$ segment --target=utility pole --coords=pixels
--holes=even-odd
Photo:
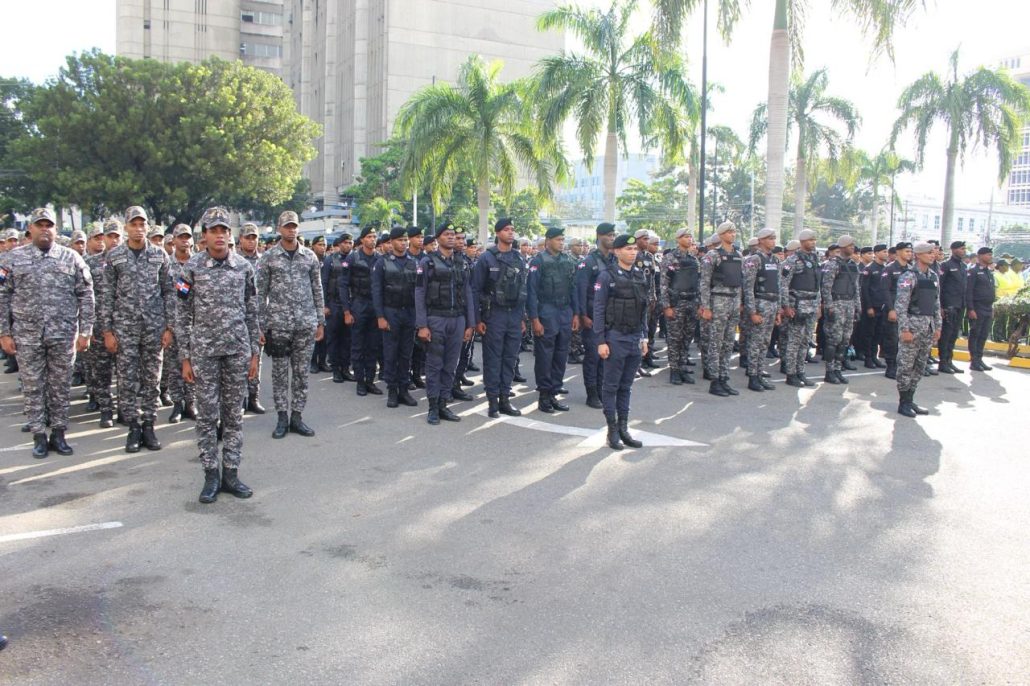
[[[716,135],[713,156],[712,209],[712,223],[713,231],[716,230],[717,225],[717,176],[718,154],[718,135]]]
[[[700,210],[698,215],[700,219],[698,230],[698,244],[703,245],[704,238],[705,196],[705,174],[706,152],[707,120],[707,46],[708,0],[704,0],[703,7],[703,45],[702,68],[702,85],[700,147],[700,169],[699,192]]]

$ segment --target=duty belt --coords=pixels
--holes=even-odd
[[[853,301],[858,299],[857,295],[853,296],[833,296],[832,298],[833,302],[849,301]]]
[[[739,289],[734,289],[732,290],[713,290],[711,291],[713,295],[730,296],[736,296]]]
[[[778,301],[780,297],[776,294],[766,293],[756,293],[755,296],[756,298],[768,301]]]
[[[427,308],[427,316],[448,317],[454,317],[463,316],[464,314],[463,310],[447,308]]]
[[[799,291],[791,291],[790,296],[798,300],[813,300],[817,299],[819,294],[817,292]]]

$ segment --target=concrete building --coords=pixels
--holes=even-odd
[[[1022,129],[1020,150],[1017,154],[1005,186],[1005,202],[1010,205],[1030,208],[1030,123]],[[1030,54],[1020,56],[1009,58],[1002,61],[1001,66],[1009,71],[1011,76],[1030,88]]]
[[[210,57],[217,57],[228,60],[240,59],[246,64],[280,75],[282,67],[283,42],[283,0],[117,0],[116,51],[118,55],[133,58],[148,58],[166,62],[200,62]]]
[[[999,239],[999,229],[1016,226],[1030,228],[1030,206],[1023,208],[997,203],[993,204],[959,205],[955,206],[955,225],[952,239],[966,241],[968,245],[979,247]],[[912,196],[904,199],[896,215],[892,242],[940,239],[942,215],[942,202],[933,198]],[[888,237],[881,229],[881,239],[887,241]]]
[[[595,220],[599,223],[603,218],[604,196],[603,155],[596,158],[592,170],[588,169],[583,160],[578,160],[574,163],[573,174],[573,182],[571,187],[557,189],[556,201],[568,206],[578,206],[590,211],[587,217],[568,217],[567,220]],[[633,153],[624,158],[620,156],[616,184],[616,196],[620,195],[631,178],[647,183],[652,183],[651,174],[659,169],[660,161],[657,155],[640,153]]]
[[[390,137],[397,111],[415,91],[436,81],[452,81],[468,55],[478,53],[488,60],[500,59],[504,61],[503,79],[510,80],[529,75],[540,57],[558,52],[565,43],[560,32],[538,32],[535,26],[536,16],[555,4],[550,0],[300,0],[285,0],[284,47],[284,80],[293,89],[300,111],[322,125],[325,135],[315,143],[320,155],[306,168],[315,199],[327,208],[338,205],[341,191],[351,184],[360,170],[359,158],[377,154],[377,146]]]

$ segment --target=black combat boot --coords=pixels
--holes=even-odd
[[[915,418],[917,414],[912,404],[911,399],[914,394],[909,391],[899,391],[899,400],[898,413],[906,417]]]
[[[497,396],[488,396],[488,417],[493,418],[499,418],[499,402]]]
[[[49,442],[49,447],[54,450],[60,455],[65,456],[73,454],[73,450],[70,445],[66,442],[65,433],[65,429],[61,428],[55,428],[51,430]]]
[[[141,448],[142,438],[142,429],[136,421],[132,421],[129,425],[129,430],[126,443],[126,452],[131,453],[139,452]]]
[[[124,416],[121,410],[119,409],[116,414],[115,419],[115,423],[123,426],[127,426],[129,425]]]
[[[680,370],[680,377],[684,384],[696,384],[695,378],[690,370]]]
[[[458,422],[462,421],[460,417],[447,408],[445,399],[441,397],[438,403],[438,408],[439,418],[445,421]]]
[[[440,419],[438,411],[438,406],[439,402],[437,398],[428,398],[429,409],[427,417],[427,423],[433,425],[437,425],[440,423]]]
[[[781,361],[779,367],[780,374],[787,375],[787,367],[786,362],[781,356]]]
[[[878,367],[875,361],[875,356],[870,356],[866,355],[864,362],[864,367],[870,369],[874,369],[878,368]]]
[[[764,392],[765,388],[761,382],[761,378],[757,375],[753,376],[748,376],[748,390],[759,392]]]
[[[587,396],[586,401],[587,406],[594,409],[600,409],[603,407],[601,401],[599,393],[597,391],[596,387],[587,387],[586,392]]]
[[[721,397],[728,397],[730,394],[723,386],[721,382],[717,379],[711,380],[710,386],[709,393],[716,396]]]
[[[804,383],[795,375],[788,375],[786,378],[786,385],[796,387],[804,387]]]
[[[510,416],[521,416],[521,411],[511,405],[509,396],[503,396],[498,398],[498,408],[501,413]]]
[[[398,402],[402,405],[410,407],[416,407],[418,404],[416,400],[411,396],[407,387],[402,387],[398,389]]]
[[[767,377],[760,374],[758,377],[759,382],[762,386],[764,390],[768,391],[775,390],[775,387],[772,383]]]
[[[853,371],[857,371],[857,367],[853,364],[846,349],[840,356],[840,360],[841,366],[843,370]]]
[[[243,483],[238,478],[238,469],[225,467],[223,471],[221,482],[221,491],[228,493],[238,498],[245,499],[251,497],[253,493],[252,489]]]
[[[368,394],[375,395],[383,395],[383,391],[378,387],[376,386],[374,382],[370,381],[365,383],[365,389]]]
[[[948,363],[951,373],[958,374],[962,374],[966,371],[962,369],[955,366],[953,362],[953,359],[949,359]]]
[[[739,391],[730,386],[727,379],[721,379],[719,382],[724,390],[731,396],[735,396],[739,395]]]
[[[245,409],[251,413],[260,415],[265,414],[266,410],[261,404],[259,400],[257,392],[249,392]],[[190,407],[188,403],[186,407]],[[195,419],[194,415],[193,419]]]
[[[399,403],[398,398],[399,394],[396,386],[389,386],[387,392],[387,401],[386,406],[389,408],[397,408]]]
[[[102,428],[112,428],[114,425],[113,414],[112,410],[101,410],[100,415],[99,426]]]
[[[456,383],[452,388],[451,394],[454,400],[461,401],[470,401],[475,398],[469,393],[465,391]]]
[[[835,385],[839,385],[841,383],[838,379],[835,371],[827,369],[824,378],[824,382]]]
[[[153,421],[143,421],[142,428],[141,441],[143,446],[150,450],[154,451],[161,450],[161,445],[155,433]]]
[[[315,361],[311,361],[309,365],[309,374],[318,374],[320,371],[319,365]]]
[[[553,394],[552,392],[552,396],[557,395],[568,395],[569,391],[566,387],[562,386],[561,385]]]
[[[195,421],[196,421],[197,417],[197,413],[195,403],[189,400],[185,400],[183,407],[183,418],[189,419]],[[263,407],[261,412],[263,414]]]
[[[549,394],[544,391],[539,391],[538,406],[539,411],[549,414],[552,414],[556,411],[552,408]]]
[[[889,379],[896,379],[897,371],[897,366],[895,358],[888,358],[886,362],[885,377]]]
[[[33,458],[41,459],[47,457],[49,450],[49,446],[46,434],[44,433],[37,433],[33,435],[34,442],[32,452]]]
[[[205,478],[204,485],[199,497],[199,501],[206,504],[213,503],[217,500],[218,493],[220,489],[220,479],[219,470],[216,466],[214,469],[204,469]]]
[[[516,365],[513,377],[513,382],[518,383],[525,383],[528,379],[522,375],[519,368],[518,363]]]
[[[277,424],[272,434],[272,439],[279,439],[284,438],[289,429],[289,419],[286,411],[279,411],[277,414]]]
[[[181,401],[175,401],[173,404],[172,411],[167,420],[169,424],[176,424],[180,422],[182,418],[183,402]]]
[[[799,371],[796,376],[802,382],[804,386],[809,387],[813,387],[817,384],[806,377],[807,376],[804,371]]]
[[[356,395],[363,397],[368,395],[368,392],[365,381],[358,381],[356,384]]]
[[[291,414],[289,424],[289,431],[305,437],[312,437],[315,435],[315,431],[309,427],[303,422],[301,413],[298,411],[293,411]]]
[[[929,415],[929,410],[919,406],[915,403],[914,398],[915,390],[913,390],[908,392],[908,396],[909,404],[912,409],[916,415]]]
[[[99,405],[94,394],[90,392],[88,402],[85,409],[89,412],[93,412],[99,410]]]
[[[333,374],[332,381],[335,383],[344,383],[346,380],[344,376],[344,371],[339,367],[333,367],[332,374]]]
[[[318,368],[320,372],[324,373],[328,373],[333,371],[333,367],[332,367],[324,360],[318,361]]]
[[[673,385],[683,385],[683,380],[680,371],[676,370],[670,370],[669,382]]]
[[[614,450],[622,450],[624,447],[620,440],[619,429],[616,417],[606,415],[607,431],[607,445]]]
[[[749,365],[749,358],[746,354],[742,354],[739,358],[738,362],[738,366],[742,369],[746,369]]]
[[[562,412],[569,411],[570,407],[559,400],[555,394],[551,393],[549,396],[550,404],[553,410]]]
[[[643,447],[643,443],[641,441],[634,439],[628,430],[628,417],[624,415],[619,415],[617,421],[618,430],[619,436],[623,444],[631,448],[639,448]]]
[[[716,381],[715,376],[714,378],[706,368],[703,372],[703,379],[705,380],[712,381]]]
[[[464,375],[462,375],[456,379],[456,386],[466,387],[470,387],[475,385],[475,383],[469,379]]]
[[[939,372],[942,373],[950,374],[954,373],[953,369],[950,363],[950,360],[947,355],[941,354],[939,363],[937,367]]]
[[[835,370],[834,373],[837,379],[838,383],[846,385],[849,384],[848,379],[844,376],[840,370]]]
[[[161,388],[160,391],[159,399],[163,407],[170,407],[173,403],[167,388]]]
[[[425,382],[420,375],[414,375],[412,378],[412,382],[416,389],[423,389],[426,387]]]

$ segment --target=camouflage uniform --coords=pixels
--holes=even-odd
[[[258,307],[253,269],[245,259],[232,252],[221,262],[202,252],[194,255],[184,266],[176,288],[179,297],[175,329],[180,361],[190,360],[195,380],[198,409],[196,428],[201,461],[205,470],[218,469],[217,430],[220,420],[223,433],[222,465],[230,469],[238,468],[241,459],[243,399],[246,387],[245,381],[251,356],[259,354]]]
[[[745,258],[743,265],[743,286],[744,321],[747,332],[747,376],[752,377],[759,376],[780,307],[779,279],[780,265],[774,256],[759,250]],[[759,314],[762,318],[762,323],[754,324],[750,317],[754,314]]]
[[[796,313],[789,323],[787,330],[787,344],[785,348],[786,366],[788,376],[803,374],[809,343],[812,339],[817,321],[816,317],[820,304],[819,273],[816,255],[799,249],[783,262],[780,283],[780,301],[782,306],[793,308]]]
[[[258,398],[260,391],[260,380],[262,365],[262,361],[259,353],[258,364],[258,373],[254,379],[247,378],[248,395]],[[257,264],[261,255],[258,252],[253,255],[248,255],[240,253],[240,256],[250,264],[255,271],[256,275]]]
[[[175,338],[167,350],[167,362],[164,367],[162,376],[166,378],[166,386],[173,402],[194,405],[196,398],[195,384],[188,383],[183,379],[181,365],[177,363],[180,358],[178,340]],[[169,275],[173,287],[183,276],[185,268],[189,261],[179,262],[173,255],[170,260]]]
[[[325,326],[323,291],[321,283],[321,264],[313,251],[299,244],[292,258],[280,243],[263,254],[257,264],[257,284],[260,329],[268,336],[270,332],[281,332],[292,336],[292,351],[290,357],[274,358],[272,376],[274,402],[277,412],[303,412],[307,398],[309,365],[314,347],[315,326]],[[292,368],[292,388],[290,376]]]
[[[732,353],[736,327],[740,314],[742,283],[742,255],[735,248],[728,252],[719,247],[707,253],[701,262],[700,293],[702,306],[711,310],[713,318],[702,323],[702,329],[707,328],[707,352],[705,358],[705,368],[712,379],[729,380],[729,360]]]
[[[30,243],[5,253],[0,261],[0,336],[12,336],[15,342],[29,430],[34,434],[44,433],[47,421],[52,429],[64,430],[67,426],[76,337],[90,335],[94,324],[95,304],[91,275],[79,253],[54,242],[46,254]]]
[[[828,372],[841,372],[855,324],[858,318],[860,309],[859,267],[853,260],[838,256],[826,261],[822,267],[821,284],[821,301],[824,305],[823,312],[824,317],[825,339],[824,355],[825,367]]]
[[[899,393],[914,392],[923,374],[934,340],[934,333],[942,328],[939,277],[934,270],[928,268],[925,273],[913,268],[902,273],[897,282],[896,308],[898,333],[908,331],[914,335],[913,342],[900,344],[897,365],[897,385]]]
[[[113,412],[113,403],[111,389],[115,356],[108,352],[104,345],[101,318],[97,316],[92,331],[93,338],[89,347],[83,354],[87,389],[97,403],[100,411],[104,413]],[[106,251],[85,258],[85,262],[91,274],[95,303],[103,303],[102,291],[107,257]]]
[[[175,306],[172,285],[168,275],[169,261],[165,250],[146,241],[138,255],[124,243],[112,249],[108,255],[104,272],[103,298],[100,313],[103,332],[113,332],[119,341],[116,359],[119,394],[119,408],[125,420],[131,424],[138,421],[142,413],[143,422],[155,422],[159,402],[162,355],[161,335],[174,324]]]
[[[667,340],[669,367],[670,371],[688,372],[687,360],[689,347],[694,336],[697,325],[697,316],[700,264],[697,258],[677,247],[667,254],[662,264],[660,303],[661,309],[672,308],[675,312],[675,317],[667,321]]]

